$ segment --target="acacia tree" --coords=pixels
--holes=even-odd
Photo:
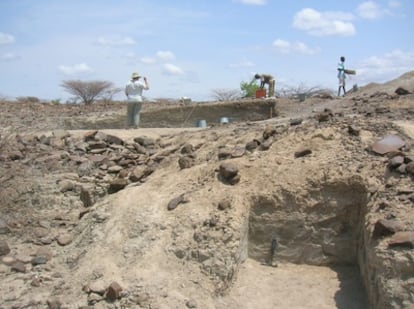
[[[213,89],[212,92],[212,96],[215,100],[220,101],[230,101],[235,100],[240,98],[240,91],[236,89]]]
[[[116,89],[113,83],[108,81],[92,81],[70,80],[66,80],[61,82],[61,87],[65,89],[65,91],[75,96],[75,99],[80,99],[85,105],[89,105],[93,103],[97,99],[104,96],[113,89]]]

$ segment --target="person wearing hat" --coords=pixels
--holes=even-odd
[[[276,94],[274,93],[275,89],[275,80],[273,76],[269,74],[255,74],[254,78],[260,80],[260,89],[263,89],[266,83],[268,86],[268,97],[272,97]]]
[[[140,80],[141,76],[138,73],[134,72],[131,77],[131,80],[127,84],[125,88],[125,94],[128,100],[127,115],[127,127],[133,127],[137,128],[139,126],[140,118],[140,113],[142,105],[143,98],[142,96],[143,90],[149,90],[149,85],[146,77],[143,77],[143,81]]]

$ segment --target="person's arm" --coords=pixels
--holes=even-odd
[[[126,86],[124,91],[127,98],[129,99],[128,89],[128,85]]]
[[[149,89],[149,85],[148,81],[146,77],[142,78],[144,79],[144,83],[145,87],[144,89],[148,90]]]

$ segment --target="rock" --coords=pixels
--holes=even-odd
[[[31,263],[33,266],[45,264],[49,261],[48,260],[45,256],[36,256],[32,258]]]
[[[225,180],[229,180],[234,177],[238,174],[238,169],[236,165],[234,163],[230,162],[224,162],[220,164],[219,168],[219,172],[220,176],[224,178]]]
[[[296,118],[294,119],[290,119],[289,122],[291,126],[301,125],[300,124],[304,121],[303,120],[302,118]]]
[[[270,126],[266,126],[262,135],[264,140],[266,140],[271,137],[275,135],[276,133],[276,132],[275,128],[274,128]]]
[[[60,193],[61,192],[63,193],[69,191],[73,191],[75,187],[74,183],[72,181],[68,180],[63,180],[59,182]]]
[[[136,137],[135,136],[134,141],[140,145],[145,147],[154,146],[156,143],[154,139],[149,137],[143,136],[141,137]]]
[[[132,182],[137,182],[148,176],[154,172],[155,170],[155,166],[153,167],[146,166],[144,165],[139,165],[141,166],[137,166],[131,173],[129,177],[129,180]]]
[[[260,141],[259,141],[255,139],[255,140],[252,141],[247,143],[245,147],[245,149],[252,152],[253,151],[261,144]]]
[[[394,169],[398,168],[400,166],[404,163],[404,157],[402,156],[394,156],[393,158],[389,160],[388,165],[389,168]]]
[[[294,153],[294,157],[297,158],[301,157],[306,156],[312,153],[312,150],[308,148],[301,148]]]
[[[414,175],[414,162],[411,162],[407,164],[406,167],[406,172],[412,175]]]
[[[270,138],[268,139],[267,139],[261,144],[259,149],[262,151],[264,151],[269,150],[272,144],[273,144],[273,140]]]
[[[223,160],[230,159],[232,156],[232,152],[230,150],[226,149],[220,149],[218,153],[218,158],[219,160]]]
[[[61,233],[63,234],[59,234],[56,238],[58,244],[62,246],[65,246],[69,244],[73,241],[73,236],[71,234],[67,233]]]
[[[396,94],[401,95],[406,95],[410,94],[410,91],[409,91],[402,87],[398,87],[395,91]]]
[[[122,145],[124,145],[124,141],[120,138],[116,136],[112,135],[108,135],[110,134],[106,135],[105,141],[109,144]]]
[[[53,254],[52,250],[47,247],[42,246],[38,248],[35,254],[35,256],[39,256],[44,257],[48,260],[51,260],[53,256]]]
[[[112,282],[105,292],[105,297],[108,301],[113,302],[121,297],[121,295],[122,287],[116,282]]]
[[[0,256],[6,255],[10,253],[10,249],[7,242],[3,240],[0,240]]]
[[[90,283],[87,287],[87,289],[88,293],[92,292],[103,296],[105,294],[106,288],[105,284],[103,280],[97,280],[97,281]]]
[[[373,233],[373,237],[375,238],[379,238],[379,237],[391,235],[397,232],[405,230],[404,229],[404,225],[400,222],[395,220],[391,220],[381,219],[375,223]]]
[[[114,165],[114,166],[109,167],[107,171],[109,172],[107,173],[116,173],[120,172],[123,168],[123,167],[118,165]]]
[[[189,308],[197,308],[197,302],[196,304],[195,300],[191,299],[186,302],[186,307]]]
[[[186,145],[185,143],[181,149],[181,154],[190,154],[194,152],[194,148],[192,144],[186,143]]]
[[[80,198],[84,207],[87,208],[93,205],[94,203],[94,196],[91,189],[84,186],[81,187]]]
[[[384,138],[383,139],[376,142],[372,145],[372,151],[378,154],[383,155],[393,151],[397,151],[404,146],[405,146],[405,143],[399,136],[395,135],[389,135]]]
[[[10,266],[16,262],[17,261],[14,257],[10,256],[3,256],[1,260],[2,263],[6,265]]]
[[[62,302],[59,300],[55,298],[53,298],[48,300],[47,299],[47,304],[49,309],[58,309],[62,308]]]
[[[108,190],[108,193],[111,194],[115,193],[125,188],[128,184],[128,180],[120,178],[118,178],[114,180],[110,183]]]
[[[169,210],[174,210],[180,203],[184,203],[188,201],[187,200],[184,195],[185,194],[181,194],[181,195],[175,198],[174,198],[168,203],[167,208]]]
[[[348,133],[351,135],[355,136],[359,136],[360,134],[360,128],[359,128],[354,125],[349,125],[348,128]]]
[[[244,147],[237,146],[235,147],[234,148],[231,153],[231,157],[234,158],[238,158],[244,156],[245,152],[246,152],[246,148]]]
[[[317,113],[316,119],[317,117],[318,122],[325,122],[329,121],[332,116],[333,115],[329,112],[322,112],[318,114]]]
[[[225,210],[231,208],[231,201],[227,199],[223,200],[221,200],[218,204],[218,209],[221,210]]]
[[[390,247],[405,247],[413,249],[414,247],[414,232],[409,231],[411,232],[398,232],[393,235],[390,239],[388,243]]]
[[[183,156],[179,158],[178,162],[180,169],[184,169],[191,168],[193,165],[194,167],[194,159],[189,156]]]
[[[20,261],[17,261],[11,265],[11,270],[16,272],[25,273],[26,271],[26,267],[24,263]]]
[[[11,231],[10,230],[7,224],[4,220],[0,218],[0,234],[7,234]]]

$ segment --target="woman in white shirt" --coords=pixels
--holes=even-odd
[[[125,94],[128,98],[127,117],[127,127],[133,127],[138,128],[140,120],[140,112],[142,105],[143,98],[142,96],[143,90],[149,90],[149,85],[146,77],[143,78],[143,82],[139,80],[141,77],[138,73],[134,72],[131,77],[131,80],[127,84],[125,88]]]

